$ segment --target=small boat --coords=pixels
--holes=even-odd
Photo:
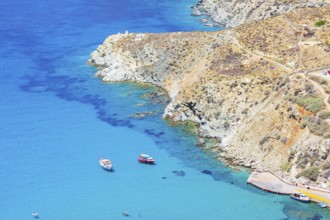
[[[307,203],[311,201],[309,197],[302,193],[298,192],[293,192],[295,193],[292,193],[290,197],[295,200]]]
[[[327,206],[327,204],[322,203],[318,203],[318,205],[322,208],[326,208]]]
[[[127,212],[123,212],[122,214],[127,217],[129,216],[129,213]]]
[[[111,171],[113,166],[110,160],[108,159],[100,158],[99,163],[101,167],[105,169],[110,171],[110,169]]]
[[[155,162],[155,160],[150,156],[146,154],[140,154],[138,158],[138,161],[142,163],[154,164]]]
[[[205,23],[204,25],[207,26],[212,27],[215,26],[211,23]]]
[[[38,213],[36,212],[32,212],[32,216],[35,218],[39,218]]]

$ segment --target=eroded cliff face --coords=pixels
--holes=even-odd
[[[330,6],[316,9],[304,9],[262,21],[240,26],[234,29],[217,32],[170,33],[164,34],[119,34],[108,37],[91,55],[89,63],[102,68],[96,75],[107,81],[116,81],[131,80],[139,82],[149,82],[162,87],[168,91],[171,100],[163,115],[173,121],[194,121],[200,125],[199,135],[216,138],[218,144],[211,149],[219,153],[219,159],[224,158],[231,163],[262,170],[283,171],[293,178],[304,171],[317,168],[319,172],[319,181],[327,180],[330,175],[330,160],[328,156],[330,145],[330,77],[320,74],[321,70],[330,68],[330,26],[328,22],[318,27],[314,22],[323,21],[330,21]],[[306,177],[311,179],[306,173]]]
[[[225,27],[234,27],[245,23],[249,23],[253,21],[260,20],[279,15],[286,12],[293,11],[297,9],[304,8],[310,8],[326,6],[330,5],[330,0],[263,0],[252,0],[248,1],[240,0],[201,0],[195,5],[194,11],[198,12],[197,14],[203,13],[209,15],[212,20]]]

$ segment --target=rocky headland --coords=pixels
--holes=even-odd
[[[326,6],[330,6],[330,0],[266,0],[252,0],[248,1],[236,0],[200,0],[193,8],[193,15],[207,15],[216,23],[221,26],[228,28],[237,26],[245,23],[249,23],[253,21],[262,20],[271,17],[279,15],[286,12],[293,11],[297,9],[304,8],[312,8]]]
[[[227,30],[215,32],[206,32],[147,34],[120,34],[109,36],[92,54],[88,62],[100,68],[96,75],[104,81],[132,81],[152,83],[166,89],[171,100],[164,112],[164,116],[173,122],[182,121],[193,121],[199,125],[199,136],[214,138],[218,143],[209,148],[218,153],[220,159],[234,165],[244,166],[256,170],[267,170],[280,173],[287,181],[307,180],[330,184],[330,76],[322,75],[321,71],[330,69],[330,7],[299,9],[271,18],[246,24]]]

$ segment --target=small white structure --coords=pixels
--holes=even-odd
[[[135,41],[139,41],[143,39],[144,35],[145,34],[136,34],[134,38],[132,39]]]

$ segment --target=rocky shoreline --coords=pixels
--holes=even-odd
[[[330,160],[328,156],[330,146],[329,91],[330,79],[318,75],[320,69],[330,68],[330,52],[329,48],[330,36],[330,24],[319,27],[314,23],[321,20],[330,21],[330,7],[316,8],[302,9],[273,18],[244,25],[228,30],[217,32],[168,33],[160,34],[119,34],[108,37],[91,55],[89,64],[103,68],[95,74],[104,81],[131,81],[152,83],[165,89],[170,99],[163,116],[174,122],[191,121],[199,124],[199,136],[219,140],[211,150],[218,152],[219,159],[224,159],[235,165],[247,167],[253,170],[279,172],[289,181],[295,179],[330,183]],[[202,140],[198,145],[203,146]]]
[[[263,20],[275,16],[277,16],[286,12],[292,11],[303,8],[314,8],[326,6],[330,5],[330,0],[315,0],[311,1],[301,0],[291,0],[287,1],[269,0],[268,1],[262,0],[243,1],[239,0],[226,1],[224,0],[199,0],[192,8],[192,14],[198,16],[203,15],[207,15],[214,22],[213,24],[227,28],[231,28],[243,24],[248,23],[259,20]]]

